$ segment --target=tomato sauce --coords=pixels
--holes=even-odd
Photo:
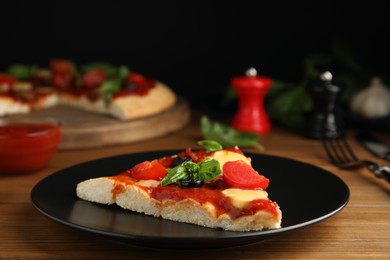
[[[114,199],[121,193],[125,192],[125,186],[123,185],[131,185],[135,183],[135,180],[127,175],[129,172],[127,171],[123,173],[116,176],[110,178],[114,180],[122,183],[124,184],[115,184],[113,189],[112,192],[112,198]]]
[[[53,156],[60,141],[61,135],[60,126],[56,123],[25,123],[17,122],[2,124],[0,120],[0,173],[7,173],[31,171],[37,170],[47,164]]]
[[[178,185],[171,185],[163,187],[160,186],[148,188],[148,192],[150,196],[159,201],[162,201],[168,199],[173,200],[178,202],[189,198],[198,202],[202,205],[210,202],[215,208],[217,217],[226,213],[233,219],[243,216],[252,215],[261,210],[266,210],[277,216],[277,210],[276,203],[272,202],[273,201],[263,199],[250,202],[247,206],[242,209],[234,207],[231,200],[222,194],[222,189],[216,189],[212,186],[206,184],[199,188],[192,188],[186,189],[182,188]]]
[[[225,213],[229,215],[232,219],[236,219],[242,216],[254,215],[257,211],[264,210],[268,211],[276,216],[278,213],[277,204],[267,199],[261,199],[252,201],[245,207],[241,209],[233,206],[231,199],[223,195],[222,190],[228,188],[226,184],[221,179],[211,184],[206,184],[199,188],[181,188],[179,185],[173,184],[166,186],[148,187],[136,185],[136,180],[130,177],[129,178],[127,171],[121,174],[110,178],[128,184],[132,184],[144,190],[154,199],[160,202],[164,200],[182,201],[186,199],[193,199],[203,205],[210,202],[215,208],[217,217]],[[119,194],[125,191],[124,186],[122,185],[116,185],[112,191],[113,199]]]
[[[0,140],[5,139],[9,139],[20,138],[28,136],[40,135],[43,133],[41,132],[49,131],[53,128],[52,125],[48,124],[21,124],[17,123],[19,124],[4,125],[0,125]]]
[[[21,94],[9,93],[0,93],[0,97],[5,97],[13,100],[19,102],[23,102],[23,103],[28,105],[31,107],[35,104],[33,103],[40,99],[41,98],[48,96],[52,94],[52,92],[37,92],[30,90],[32,91],[27,91]]]
[[[0,91],[0,97],[2,97],[16,101],[22,101],[22,99],[18,96],[14,95],[10,93],[1,93]]]
[[[71,89],[63,91],[67,95],[79,98],[83,97],[83,96],[87,98],[89,101],[94,102],[100,99],[101,97],[100,93],[95,90],[79,89],[73,88],[75,89]]]
[[[156,85],[154,80],[150,79],[146,79],[141,82],[133,83],[132,83],[134,87],[128,88],[123,88],[117,92],[113,95],[113,99],[120,97],[129,96],[133,95],[144,96],[148,94],[150,90],[154,88],[155,86]]]
[[[151,79],[145,79],[144,82],[140,83],[134,83],[134,87],[130,88],[123,87],[120,90],[113,94],[112,99],[128,96],[134,95],[143,96],[147,95],[151,89],[155,88],[155,82]],[[77,88],[74,86],[73,88],[69,88],[65,90],[61,90],[64,92],[72,96],[78,97],[79,99],[82,95],[83,96],[87,97],[91,102],[95,102],[101,98],[101,94],[95,89],[91,89]]]

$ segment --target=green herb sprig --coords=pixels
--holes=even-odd
[[[183,180],[190,180],[194,182],[199,180],[203,180],[205,184],[209,182],[219,175],[222,171],[220,165],[218,161],[214,159],[207,158],[198,164],[193,162],[185,162],[173,168],[169,169],[167,174],[162,180],[161,185],[164,186],[174,183],[179,183]]]
[[[21,80],[26,80],[30,79],[35,75],[38,70],[38,67],[36,66],[30,66],[19,64],[15,64],[8,67],[7,72],[8,73],[15,77],[16,79]]]
[[[216,151],[224,149],[223,148],[223,146],[219,143],[217,141],[211,140],[202,140],[197,142],[198,144],[204,147],[207,152],[212,152]]]
[[[259,142],[259,135],[254,133],[249,132],[245,132],[237,130],[227,125],[214,121],[210,120],[207,116],[201,116],[201,130],[204,137],[209,140],[214,140],[220,144],[224,147],[232,147],[237,146],[243,148],[253,147],[261,151],[265,149]]]

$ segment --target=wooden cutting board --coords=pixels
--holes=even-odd
[[[66,106],[58,106],[50,108],[44,110],[34,111],[28,115],[18,116],[18,118],[23,117],[30,118],[53,117],[60,121],[62,133],[62,139],[58,149],[81,149],[99,147],[118,144],[130,143],[153,138],[167,134],[171,132],[176,131],[185,126],[190,117],[190,109],[188,103],[185,99],[180,97],[175,105],[168,110],[156,115],[124,122],[109,116],[97,114]]]

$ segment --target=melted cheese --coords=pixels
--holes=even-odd
[[[222,191],[223,194],[231,199],[233,205],[238,208],[242,208],[244,207],[250,202],[256,199],[266,199],[268,198],[268,194],[266,191],[262,190],[244,190],[236,188],[230,188]]]
[[[13,89],[13,91],[18,92],[24,92],[29,91],[33,89],[33,84],[29,82],[18,81],[14,84]]]
[[[222,150],[221,151],[217,151],[210,157],[216,160],[220,163],[221,169],[226,162],[232,161],[236,161],[241,160],[248,164],[249,165],[251,165],[251,159],[239,153],[234,152],[230,151]]]
[[[155,187],[159,186],[161,182],[156,180],[141,180],[137,182],[138,185],[146,187]]]
[[[207,202],[202,205],[213,217],[216,217],[216,210],[215,206],[211,203],[209,202]]]

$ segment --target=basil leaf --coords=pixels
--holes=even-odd
[[[16,64],[11,66],[7,69],[7,73],[10,74],[19,80],[26,80],[30,79],[34,76],[38,69],[36,66],[29,66],[18,64]]]
[[[120,90],[121,88],[120,82],[117,80],[105,80],[99,88],[100,91],[102,92],[104,100],[106,106],[108,106],[113,94]]]
[[[121,87],[118,81],[119,80],[105,80],[100,87],[100,90],[104,93],[114,93],[120,90]]]
[[[264,150],[264,148],[259,142],[259,135],[250,132],[246,132],[240,131],[221,123],[216,122],[211,120],[206,116],[201,116],[201,129],[202,133],[205,138],[210,140],[214,140],[219,143],[224,147],[229,147],[238,146],[242,148],[249,147],[253,147],[259,150]]]
[[[204,147],[206,147],[205,148],[207,152],[211,152],[221,150],[223,149],[222,145],[217,142],[213,140],[200,140],[202,141],[198,141],[198,144]]]
[[[126,81],[128,74],[129,76],[130,70],[125,66],[121,66],[120,68],[119,66],[118,73],[118,78],[121,84]]]
[[[161,180],[161,185],[164,186],[174,183],[178,183],[183,180],[190,180],[194,182],[196,181],[203,180],[205,184],[212,180],[222,172],[220,165],[218,161],[214,159],[207,159],[197,164],[193,162],[185,162],[171,169],[168,169],[168,174]]]
[[[199,164],[199,168],[198,179],[204,180],[205,184],[209,182],[219,175],[222,171],[220,165],[218,161],[214,159],[205,159]]]
[[[171,169],[168,169],[168,171],[167,175],[163,178],[161,182],[161,186],[165,186],[169,184],[176,183],[177,183],[181,180],[188,179],[189,175],[189,174],[186,167],[182,165],[179,165]]]
[[[293,129],[302,129],[305,125],[305,120],[304,113],[310,111],[312,104],[309,96],[302,85],[288,90],[281,94],[270,102],[267,109],[267,113],[271,119],[277,121],[283,125]]]
[[[75,86],[79,88],[83,87],[82,86],[81,77],[82,76],[78,69],[77,68],[74,62],[71,62],[72,75],[73,75],[75,82]]]
[[[199,165],[193,162],[184,162],[180,165],[184,167],[185,167],[190,176],[191,177],[195,175],[199,172],[200,169]]]

